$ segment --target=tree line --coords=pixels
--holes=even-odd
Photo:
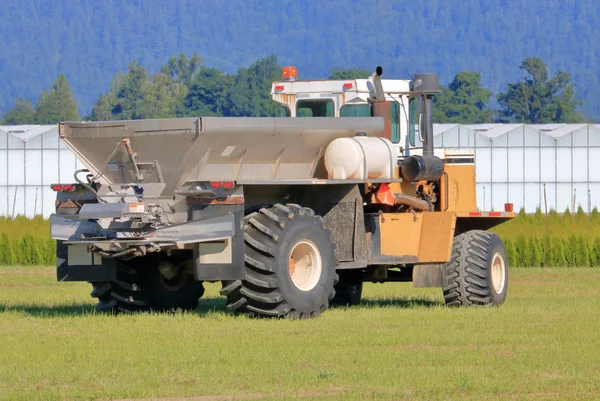
[[[119,73],[115,75],[106,93],[100,95],[88,116],[82,116],[84,120],[96,121],[203,116],[277,116],[280,112],[280,106],[271,99],[270,90],[272,82],[281,79],[281,68],[275,55],[256,60],[250,67],[239,68],[235,74],[228,74],[218,69],[205,66],[202,58],[195,54],[188,58],[184,53],[170,58],[156,73],[150,75],[146,68],[138,62],[131,62],[126,73]],[[502,122],[526,123],[530,124],[583,122],[587,120],[578,109],[583,103],[575,98],[571,74],[560,71],[550,76],[547,64],[537,57],[525,58],[519,67],[525,74],[523,80],[507,84],[505,92],[495,95],[499,108],[489,108],[493,93],[482,86],[480,72],[459,72],[448,86],[441,86],[441,93],[434,99],[434,123],[459,123],[468,124]],[[36,101],[35,108],[31,101],[19,98],[13,108],[4,115],[2,124],[54,124],[59,121],[80,120],[76,101],[65,76],[61,74],[51,88],[43,92]],[[371,72],[364,69],[333,69],[329,79],[369,78]]]

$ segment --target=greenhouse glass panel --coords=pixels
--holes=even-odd
[[[540,133],[540,146],[545,147],[554,147],[556,144],[556,142],[554,138],[547,135],[543,133]]]
[[[590,183],[589,188],[592,207],[593,210],[594,206],[600,210],[600,183]]]
[[[73,176],[76,170],[76,159],[75,155],[68,150],[60,150],[60,174],[59,176],[60,182],[68,183],[69,182],[73,182],[74,178]]]
[[[523,131],[522,127],[519,128],[511,131],[507,134],[508,140],[508,146],[511,147],[522,147],[524,143],[523,132]]]
[[[24,149],[24,142],[21,140],[9,134],[8,137],[8,149]]]
[[[527,182],[538,182],[540,178],[539,176],[540,162],[539,148],[524,148],[524,167],[523,165],[524,172],[524,180]]]
[[[587,183],[574,183],[573,188],[575,196],[576,204],[575,210],[576,212],[580,206],[585,213],[591,212],[591,210],[588,211],[588,187]]]
[[[479,182],[491,182],[491,148],[477,148],[477,153],[475,161],[476,175],[476,180]]]
[[[9,216],[8,211],[9,198],[9,194],[8,187],[6,186],[1,186],[0,184],[0,216]]]
[[[474,133],[475,145],[477,147],[491,147],[491,141],[486,137],[480,134],[476,133]]]
[[[508,179],[508,155],[507,148],[501,148],[497,149],[492,147],[492,182],[506,182]]]
[[[486,205],[489,200],[489,194],[485,193],[486,188],[489,189],[489,184],[485,183],[477,183],[476,186],[476,202],[478,210],[484,211],[490,209]]]
[[[571,172],[572,170],[572,156],[571,149],[565,148],[557,148],[557,153],[556,164],[558,168],[556,173],[558,182],[571,182],[572,178]]]
[[[441,134],[434,136],[434,147],[437,148],[443,148],[443,143],[442,145],[443,139],[443,135]]]
[[[42,215],[42,194],[41,196],[42,188],[39,186],[29,186],[25,188],[26,200],[25,198],[26,206],[26,216],[31,218],[37,215]]]
[[[511,182],[523,182],[524,178],[524,148],[508,148],[508,180]]]
[[[7,147],[7,138],[8,134],[0,130],[0,149],[6,149]]]
[[[8,170],[7,166],[8,160],[8,155],[6,150],[0,150],[0,185],[7,185],[8,181]]]
[[[535,211],[535,208],[539,205],[543,212],[544,210],[544,185],[532,184],[526,184],[526,188],[525,195],[526,203],[528,210]],[[548,211],[552,210],[556,210],[556,183],[546,183],[546,195]],[[532,201],[535,199],[535,202]]]
[[[13,149],[8,151],[8,185],[24,185],[24,171],[25,157],[24,150],[17,150]]]
[[[16,186],[9,186],[9,206],[8,215],[12,217],[14,209],[14,217],[21,216],[25,216],[25,202],[24,204],[25,198],[24,187],[22,186],[14,187]],[[15,190],[16,192],[16,202],[15,199]]]
[[[491,210],[498,211],[504,211],[504,204],[508,201],[507,194],[508,188],[507,184],[501,183],[496,183],[494,182],[492,186],[492,201]]]
[[[561,213],[568,207],[570,211],[572,208],[572,203],[573,195],[571,189],[572,185],[569,183],[559,183],[556,188],[557,208],[556,210]]]
[[[507,134],[504,133],[492,139],[492,147],[507,147],[508,145]]]
[[[47,149],[43,151],[43,173],[42,182],[44,186],[48,186],[54,183],[59,183],[58,167],[59,165],[58,154],[58,150],[53,150]]]
[[[25,177],[27,185],[42,185],[42,166],[41,162],[42,158],[42,150],[25,150],[25,163],[26,175]]]
[[[600,148],[589,148],[589,177],[590,181],[600,182]]]
[[[526,178],[527,176],[527,170],[535,167],[537,177],[531,180],[534,181],[540,180],[537,175],[539,170],[541,173],[541,182],[551,182],[556,180],[556,148],[541,148],[540,151],[540,160],[534,166],[534,162],[529,160],[528,150],[526,150]],[[534,150],[536,154],[539,150]]]
[[[588,148],[573,148],[573,155],[572,153],[573,161],[573,178],[572,178],[574,182],[588,182]]]
[[[456,128],[454,128],[445,132],[439,135],[443,136],[442,137],[442,147],[447,148],[458,148],[459,144],[458,141],[458,132]]]
[[[589,126],[589,145],[592,146],[600,146],[600,129],[597,128],[593,126]]]
[[[526,146],[530,146],[539,147],[540,145],[540,132],[528,126],[524,126],[525,133],[524,138],[524,145]]]
[[[42,140],[41,135],[37,135],[37,136],[30,138],[26,143],[26,148],[29,149],[41,149],[42,147]]]
[[[57,132],[58,131],[52,130],[47,132],[42,135],[42,142],[43,148],[48,149],[58,149],[59,147],[59,138]]]
[[[524,187],[522,183],[516,184],[517,183],[512,183],[508,185],[508,202],[513,203],[514,210],[518,211],[524,206],[523,202],[524,196]]]
[[[572,134],[570,133],[557,138],[556,142],[558,147],[571,147],[572,143]]]
[[[461,148],[471,148],[475,146],[474,139],[474,135],[473,131],[463,126],[458,126],[459,132],[459,144]]]
[[[588,144],[588,129],[587,127],[583,127],[573,132],[572,135],[573,146],[586,147]]]
[[[56,194],[48,187],[43,187],[42,200],[42,204],[41,202],[44,217],[47,218],[53,213],[55,212],[55,204]]]

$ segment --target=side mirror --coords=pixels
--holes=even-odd
[[[416,146],[415,140],[416,138],[417,133],[422,143],[424,141],[423,134],[423,116],[421,102],[421,97],[416,97],[409,100],[409,142],[412,147]]]

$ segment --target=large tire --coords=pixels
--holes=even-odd
[[[97,310],[103,312],[126,313],[150,311],[161,312],[169,311],[170,312],[195,310],[198,304],[198,300],[204,293],[203,283],[195,280],[191,272],[183,271],[176,277],[170,280],[165,279],[159,272],[157,260],[153,259],[147,266],[128,266],[122,263],[118,262],[117,280],[109,282],[92,283],[93,289],[90,295],[98,299]]]
[[[504,303],[507,294],[508,278],[508,264],[503,243],[495,233],[477,230],[473,230],[460,234],[454,238],[451,261],[446,265],[446,286],[442,289],[447,306],[494,305],[500,305]]]
[[[259,317],[284,317],[300,319],[318,316],[329,307],[329,303],[335,294],[334,287],[338,278],[336,271],[337,261],[334,254],[334,245],[331,240],[329,231],[325,228],[322,217],[316,216],[311,209],[291,204],[285,206],[277,204],[270,208],[262,208],[257,212],[246,216],[244,232],[245,250],[245,259],[244,280],[223,281],[222,295],[227,296],[227,310]]]

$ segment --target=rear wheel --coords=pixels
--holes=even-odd
[[[338,279],[335,270],[337,263],[334,254],[334,246],[322,218],[314,215],[313,210],[295,205],[275,205],[270,208],[262,208],[259,212],[248,215],[245,220],[245,259],[244,280],[224,281],[221,294],[227,297],[227,309],[236,312],[245,312],[255,316],[302,318],[314,317],[326,310],[335,293],[334,286]]]
[[[452,257],[446,268],[447,281],[443,290],[446,304],[450,306],[489,305],[501,305],[505,300],[507,294],[508,278],[508,265],[505,250],[501,239],[494,233],[477,230],[473,230],[461,234],[454,238]]]
[[[189,261],[172,262],[168,260],[159,261],[155,258],[146,257],[136,261],[135,265],[128,265],[118,262],[117,280],[109,282],[93,283],[92,297],[98,298],[99,302],[96,307],[99,311],[128,313],[146,311],[187,311],[196,309],[199,299],[204,293],[203,283],[194,279]]]

